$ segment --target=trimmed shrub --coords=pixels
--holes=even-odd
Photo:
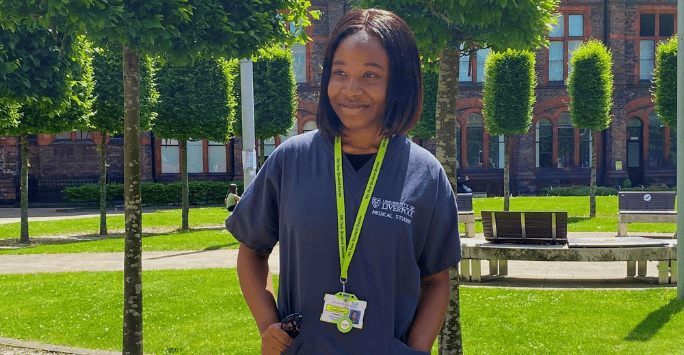
[[[590,192],[590,186],[573,186],[571,187],[566,187],[546,188],[542,189],[540,195],[545,196],[589,196]],[[617,189],[610,187],[596,187],[596,196],[602,196],[617,195]]]
[[[144,182],[141,185],[142,204],[149,206],[172,205],[181,203],[181,194],[182,182],[175,182],[168,184]],[[223,204],[226,195],[231,182],[196,181],[189,181],[189,203],[194,205],[205,204]],[[100,196],[100,184],[87,184],[76,187],[67,187],[63,191],[67,200],[75,202],[82,202],[98,204]],[[119,184],[108,184],[107,189],[107,196],[109,201],[123,201],[123,185]],[[232,182],[237,184],[239,192],[244,190],[244,183],[240,181]]]

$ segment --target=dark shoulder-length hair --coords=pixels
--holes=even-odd
[[[422,107],[422,75],[420,58],[414,35],[404,20],[392,12],[378,9],[358,9],[347,12],[337,23],[331,35],[325,51],[321,81],[319,101],[316,119],[317,127],[326,138],[331,139],[342,134],[342,123],[332,108],[328,95],[328,90],[334,53],[342,40],[348,36],[363,30],[381,43],[388,55],[390,68],[386,97],[385,111],[382,120],[384,127],[384,136],[390,137],[396,134],[403,134],[412,129],[420,118]]]

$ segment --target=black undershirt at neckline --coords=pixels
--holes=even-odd
[[[353,154],[345,153],[346,156],[355,170],[355,171],[359,171],[368,161],[376,155],[375,153],[371,154]]]

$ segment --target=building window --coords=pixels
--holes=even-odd
[[[488,168],[495,169],[504,169],[504,155],[505,151],[504,146],[504,137],[500,135],[501,136],[489,136],[489,149],[488,164]]]
[[[479,83],[483,82],[485,74],[485,63],[486,59],[490,52],[491,51],[487,48],[488,49],[482,49],[477,51],[476,57],[477,63],[476,76],[478,84]]]
[[[463,81],[472,82],[472,76],[470,70],[471,66],[470,65],[471,59],[470,55],[464,56],[462,55],[459,59],[459,81]],[[462,43],[460,48],[462,51],[464,47]]]
[[[553,127],[551,121],[547,119],[540,119],[537,123],[535,128],[536,138],[536,167],[541,168],[549,168],[553,167],[552,161],[553,155]]]
[[[306,73],[306,46],[302,44],[295,44],[291,46],[292,56],[292,62],[295,79],[296,83],[303,83],[307,82]],[[301,27],[294,24],[295,23],[290,23],[290,31],[295,35],[299,35],[303,29]]]
[[[208,165],[210,173],[224,173],[227,171],[226,164],[226,145],[222,143],[209,141],[208,144]]]
[[[204,173],[204,159],[203,144],[201,140],[193,141],[188,139],[187,144],[187,157],[188,173]]]
[[[67,142],[71,141],[71,131],[65,131],[67,132],[62,132],[56,135],[53,141],[54,142]]]
[[[648,145],[648,167],[663,167],[665,162],[664,149],[664,127],[660,119],[658,118],[657,113],[654,112],[649,115]]]
[[[675,34],[674,13],[641,13],[639,17],[639,80],[651,80],[653,77],[653,72],[655,65],[655,54],[656,44],[669,38]]]
[[[591,145],[592,143],[592,134],[590,129],[580,129],[579,132],[580,140],[579,153],[580,163],[580,167],[586,168],[591,167],[592,163]]]
[[[572,70],[569,64],[573,53],[576,49],[585,39],[584,20],[584,14],[560,14],[557,18],[557,24],[553,25],[549,33],[550,42],[548,52],[548,80],[551,82],[562,82],[570,71]]]
[[[642,149],[641,145],[642,135],[642,123],[640,119],[634,117],[629,120],[627,126],[627,168],[641,168],[641,155]]]
[[[263,139],[264,147],[264,158],[268,157],[272,154],[275,149],[276,145],[275,139],[273,138]]]
[[[92,140],[91,136],[91,132],[87,131],[65,131],[55,135],[53,142],[63,143],[66,142],[91,142]]]
[[[456,168],[459,169],[461,168],[461,150],[462,145],[461,128],[461,124],[457,120],[456,125]]]
[[[558,117],[558,129],[557,133],[558,137],[558,149],[557,168],[573,167],[574,163],[574,150],[575,146],[574,137],[575,129],[571,122],[571,113],[565,112]]]
[[[467,122],[467,137],[466,141],[467,157],[467,168],[483,168],[483,135],[484,131],[483,126],[483,119],[481,115],[476,113],[468,115]]]
[[[464,56],[459,59],[459,81],[468,82],[475,82],[479,83],[483,82],[485,73],[484,72],[485,63],[486,59],[490,52],[490,49],[487,48],[478,50],[473,56],[475,57],[475,64],[474,69],[471,65],[471,56]],[[472,69],[470,73],[468,69]]]
[[[303,133],[304,133],[315,130],[317,129],[316,122],[314,121],[308,121],[304,124],[303,129]]]
[[[162,165],[162,173],[180,173],[180,169],[179,158],[180,157],[178,141],[174,139],[163,139],[161,147]]]

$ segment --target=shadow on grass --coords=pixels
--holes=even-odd
[[[147,259],[149,260],[162,259],[180,256],[185,255],[189,255],[196,254],[228,248],[232,249],[234,249],[229,247],[235,246],[241,244],[238,242],[234,242],[236,243],[232,243],[221,245],[217,245],[208,247],[202,250],[195,251],[181,252],[170,255],[168,255],[152,258]]]
[[[669,303],[657,310],[652,312],[625,337],[625,341],[633,341],[644,342],[649,340],[656,335],[659,330],[669,321],[672,316],[680,312],[684,309],[684,301],[675,299],[671,299]]]
[[[591,219],[590,217],[568,217],[568,224],[578,223]]]

